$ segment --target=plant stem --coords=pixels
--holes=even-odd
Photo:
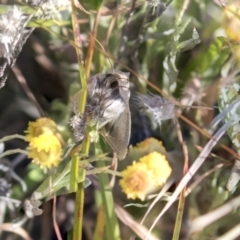
[[[83,114],[84,113],[87,99],[87,80],[90,74],[90,67],[92,62],[92,58],[94,49],[97,26],[100,14],[100,10],[95,20],[94,28],[91,35],[90,42],[88,49],[88,55],[86,63],[86,67],[84,68],[82,47],[81,46],[80,30],[77,19],[76,14],[76,9],[74,4],[74,0],[71,0],[72,8],[72,22],[74,37],[77,56],[80,74],[80,81],[82,88],[82,94],[80,94],[79,105],[79,112]],[[82,238],[83,215],[84,197],[86,171],[84,169],[83,173],[84,181],[78,185],[78,189],[76,193],[75,208],[74,218],[73,233],[73,240],[81,240]],[[82,152],[84,155],[88,155],[90,146],[90,140],[89,136],[87,132],[85,132],[85,136],[82,145]],[[72,160],[72,170],[70,174],[70,179],[78,179],[78,174],[79,162]]]
[[[120,231],[117,218],[115,212],[114,201],[112,191],[112,187],[111,189],[108,176],[105,172],[98,174],[99,178],[100,192],[101,192],[102,202],[104,212],[106,227],[106,239],[109,240],[119,240],[121,239],[120,235]],[[95,144],[95,155],[99,155],[101,152],[101,148],[99,142],[98,142],[96,143]],[[104,161],[103,161],[97,161],[97,167],[101,168],[107,165]]]
[[[78,166],[79,158],[76,154],[72,157],[71,164],[71,168],[70,173],[71,171],[70,178],[70,191],[72,192],[76,192],[78,189],[78,180],[77,182],[78,174],[78,167],[75,166]]]
[[[0,139],[0,143],[4,143],[3,142],[11,140],[17,138],[24,140],[26,139],[25,136],[19,135],[20,134],[16,134],[12,135],[6,136]]]
[[[178,240],[180,236],[183,214],[185,203],[186,186],[185,186],[181,193],[179,198],[178,209],[176,220],[174,228],[174,231],[172,240]],[[189,167],[189,163],[188,150],[186,145],[183,139],[181,128],[178,122],[177,122],[176,126],[178,139],[182,146],[184,157],[183,175],[185,175],[188,171]]]
[[[8,150],[4,152],[1,154],[0,155],[0,159],[8,155],[19,153],[23,154],[28,155],[28,151],[27,151],[20,149],[14,149],[12,150]]]
[[[82,89],[82,94],[80,94],[79,105],[79,112],[84,114],[87,97],[87,84],[86,82],[87,76],[86,76],[83,64],[83,55],[82,51],[80,34],[80,30],[77,19],[76,13],[76,9],[74,4],[74,0],[71,0],[72,10],[72,24],[74,36],[75,46],[78,61],[80,77],[80,81]],[[83,181],[78,186],[78,190],[76,191],[75,204],[74,220],[73,227],[72,240],[81,240],[82,238],[83,218],[84,196],[85,181],[86,173],[83,169]],[[79,167],[79,157],[77,156],[72,158],[72,164],[71,169],[70,178],[77,181],[78,177]],[[82,153],[87,155],[89,151],[90,142],[87,132],[83,141]],[[73,183],[75,182],[70,181],[70,185],[72,183],[72,188],[76,188],[77,182]]]
[[[184,189],[181,193],[179,199],[178,210],[175,224],[174,229],[173,237],[172,240],[179,240],[179,238],[181,230],[182,220],[184,208],[185,202],[185,193],[186,189],[184,187]]]

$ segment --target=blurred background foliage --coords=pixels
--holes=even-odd
[[[218,105],[223,111],[233,100],[221,97],[222,89],[239,83],[240,45],[240,6],[238,1],[198,0],[187,1],[129,0],[118,1],[85,0],[76,2],[81,33],[81,43],[84,56],[86,56],[90,34],[97,12],[100,8],[100,17],[98,22],[96,42],[91,70],[91,75],[109,70],[114,67],[123,71],[131,71],[130,79],[132,97],[138,91],[144,93],[150,91],[174,100],[176,104],[176,119],[164,121],[159,128],[154,126],[148,117],[136,107],[130,98],[132,121],[130,145],[134,146],[145,139],[153,137],[161,141],[173,169],[174,181],[169,192],[173,192],[182,177],[184,157],[174,122],[178,119],[183,137],[188,149],[190,164],[194,161],[209,139],[203,133],[204,129],[211,135],[215,130],[210,127],[211,122],[219,113]],[[33,19],[28,25],[36,28],[27,41],[17,59],[16,64],[21,74],[9,70],[9,74],[5,87],[0,90],[0,138],[17,133],[22,135],[27,126],[28,122],[41,116],[39,108],[55,121],[66,145],[73,141],[72,133],[68,124],[71,113],[70,96],[80,88],[78,67],[71,25],[70,3],[62,9],[55,9],[53,16]],[[190,185],[194,187],[186,199],[182,225],[181,238],[197,240],[216,239],[239,224],[240,212],[238,208],[196,233],[188,235],[192,220],[214,210],[240,194],[240,188],[236,185],[231,193],[226,187],[236,157],[218,144],[197,173],[193,177]],[[23,155],[18,154],[0,159],[1,166],[8,166],[9,170],[2,176],[10,185],[8,189],[11,197],[22,201],[30,196],[46,177],[43,171],[34,165]],[[26,221],[24,227],[32,239],[58,239],[53,229],[52,212],[52,200],[43,204],[44,214]],[[93,183],[86,189],[85,198],[83,239],[92,239],[98,212],[98,185],[94,175],[89,177]],[[73,193],[57,197],[57,209],[56,218],[64,240],[73,223],[74,201]],[[153,229],[157,239],[172,239],[172,235],[178,206],[174,204]],[[140,221],[149,206],[139,201],[127,200],[116,183],[113,192],[116,203],[122,206],[132,202],[136,204],[125,208],[135,221]],[[5,223],[18,219],[22,211],[1,199],[1,223]],[[233,143],[239,132],[233,136],[229,132],[219,141],[233,151],[238,151]],[[120,171],[139,157],[140,152],[132,149],[119,167]],[[149,228],[163,206],[165,201],[160,201],[148,217],[144,225]],[[27,145],[21,140],[16,139],[5,143],[5,150],[18,148],[25,149]],[[134,234],[128,223],[123,221],[121,228],[122,239],[128,239]],[[27,4],[6,0],[1,0],[1,14],[6,11],[6,5],[17,4],[26,8]],[[2,232],[1,239],[20,239],[19,235],[14,234],[9,230]],[[234,96],[238,96],[239,88],[235,88]],[[36,102],[32,101],[30,94],[34,95]],[[191,108],[192,104],[200,108]],[[213,109],[201,108],[205,106]],[[201,177],[201,181],[194,185]],[[232,239],[239,239],[240,235]],[[142,207],[138,207],[139,202]]]

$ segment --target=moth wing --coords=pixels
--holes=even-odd
[[[94,90],[98,88],[97,83],[98,85],[100,80],[101,82],[105,75],[103,74],[98,74],[96,75],[95,75],[90,78],[89,77],[88,86],[88,94],[91,98],[92,94],[93,96]],[[83,91],[85,90],[81,89],[72,96],[71,95],[70,100],[72,104],[72,108],[74,113],[77,114],[79,113],[79,101],[80,97],[83,93]]]
[[[129,142],[131,129],[131,121],[130,112],[129,108],[126,108],[126,109],[119,117],[115,122],[111,123],[109,123],[102,128],[101,133],[106,141],[112,149],[113,151],[117,153],[118,159],[120,160],[124,159],[127,153],[127,150]]]

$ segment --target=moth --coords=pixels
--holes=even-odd
[[[129,141],[131,128],[131,121],[129,105],[130,92],[129,87],[129,73],[127,73],[115,70],[112,70],[104,74],[98,74],[91,77],[88,82],[88,97],[84,114],[78,114],[78,104],[79,94],[74,95],[73,98],[74,107],[73,109],[76,115],[71,118],[70,123],[77,141],[81,141],[83,139],[85,127],[88,126],[93,127],[98,130],[112,149],[117,155],[120,160],[125,158]]]

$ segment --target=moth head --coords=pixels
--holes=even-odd
[[[122,99],[124,102],[128,104],[130,96],[130,92],[129,87],[130,89],[129,79],[130,73],[128,72],[123,72],[116,70],[112,70],[107,74],[113,74],[115,79],[116,82],[117,80],[117,83],[113,83],[110,85],[114,86],[112,87],[117,86],[119,90],[119,95]]]

